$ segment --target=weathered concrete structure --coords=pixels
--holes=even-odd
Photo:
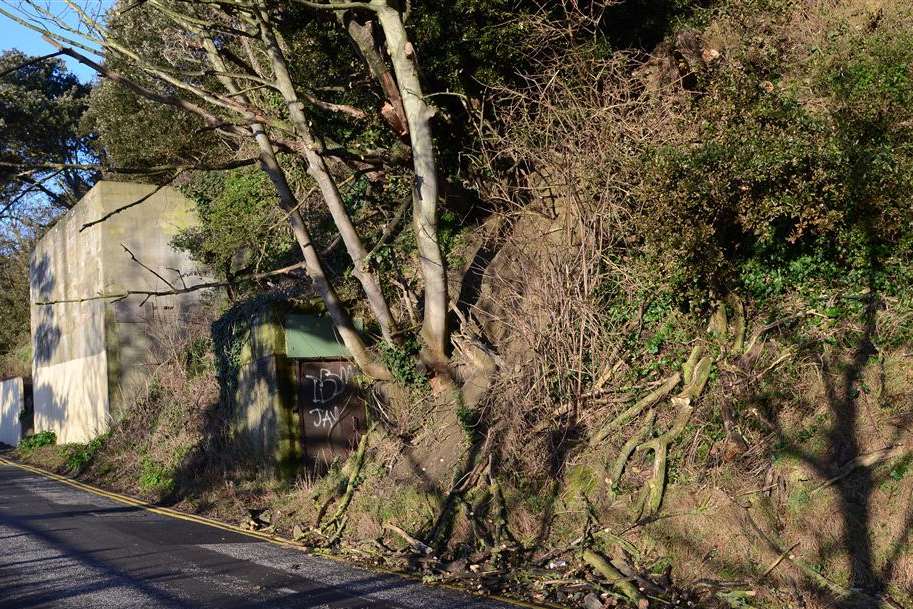
[[[357,441],[366,420],[365,401],[353,381],[357,371],[328,318],[298,313],[288,305],[275,303],[259,310],[250,317],[248,339],[242,346],[238,363],[237,382],[233,395],[234,427],[236,435],[265,460],[275,463],[284,475],[293,475],[304,464],[320,471],[338,457],[345,457]]]
[[[152,343],[147,327],[154,321],[177,324],[199,304],[200,292],[147,299],[142,296],[110,298],[131,290],[150,291],[170,289],[166,282],[181,286],[183,278],[197,274],[196,263],[169,245],[172,238],[181,230],[197,223],[193,204],[173,188],[118,182],[100,182],[39,241],[31,259],[31,329],[33,345],[34,426],[36,431],[54,430],[60,442],[85,442],[106,430],[110,421],[130,398],[136,385],[146,380]],[[113,213],[106,221],[87,227],[89,223]]]
[[[14,377],[0,381],[0,443],[16,446],[21,438],[31,432],[31,385],[29,380],[18,377]]]

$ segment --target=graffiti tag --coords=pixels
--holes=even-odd
[[[339,406],[334,406],[332,410],[319,408],[310,409],[309,412],[314,418],[312,422],[314,427],[320,429],[328,428],[331,429],[335,426],[339,419],[340,414],[340,410]]]
[[[325,404],[331,402],[341,395],[345,390],[345,383],[344,379],[332,372],[326,369],[321,369],[318,376],[309,375],[305,376],[306,380],[312,383],[313,391],[312,403],[316,404]]]

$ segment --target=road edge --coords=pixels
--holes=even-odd
[[[12,460],[6,457],[0,456],[0,465],[12,466],[92,494],[163,516],[196,523],[258,539],[275,545],[297,550],[314,557],[321,558],[365,570],[399,577],[424,586],[444,589],[465,594],[475,598],[492,600],[526,609],[566,609],[560,606],[549,604],[535,604],[530,602],[497,595],[481,594],[469,589],[445,583],[428,583],[413,574],[396,571],[377,566],[352,563],[344,558],[330,554],[312,554],[308,551],[310,547],[290,539],[275,535],[243,529],[235,525],[198,515],[185,513],[171,508],[157,506],[133,497],[105,489],[31,465]]]

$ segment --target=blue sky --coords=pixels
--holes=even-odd
[[[31,55],[43,55],[53,52],[54,48],[41,38],[40,34],[8,19],[8,18],[0,14],[0,50],[17,49]],[[69,69],[76,74],[82,81],[92,80],[95,76],[94,71],[69,58],[63,57]],[[84,0],[79,3],[88,8],[96,9],[100,6],[106,8],[113,4],[115,0]],[[2,2],[4,8],[14,13],[16,2]],[[60,5],[63,10],[63,2],[50,1],[44,4]],[[70,23],[75,23],[75,15],[65,19]]]

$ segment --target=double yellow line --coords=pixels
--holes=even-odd
[[[0,464],[12,466],[70,486],[74,488],[124,504],[139,508],[149,512],[181,520],[193,522],[228,531],[237,533],[256,538],[276,544],[299,549],[306,549],[302,544],[276,536],[254,531],[246,530],[234,525],[195,515],[183,513],[173,509],[155,506],[132,497],[109,491],[29,465],[13,461],[0,457]]]
[[[129,496],[113,492],[32,466],[0,457],[0,464],[18,468],[92,494],[107,498],[113,501],[167,517],[196,523],[262,540],[280,546],[306,552],[309,547],[295,541],[265,533],[243,529],[237,526],[193,514],[188,514],[169,508],[155,506]],[[483,595],[445,582],[432,585],[454,591],[472,595],[482,599],[489,599],[529,609],[562,609],[554,604],[539,605],[495,595]],[[375,566],[366,567],[358,564],[354,565],[344,558],[327,554],[320,554],[320,557],[365,570],[369,570],[399,577],[427,585],[414,575],[395,571]]]

